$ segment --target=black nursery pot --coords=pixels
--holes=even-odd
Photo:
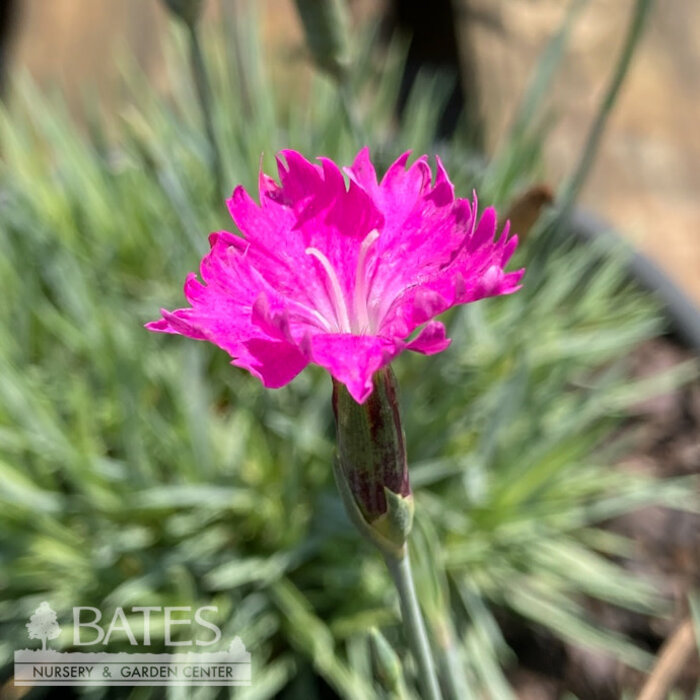
[[[700,356],[700,310],[690,297],[652,260],[642,252],[633,248],[628,264],[630,276],[642,287],[652,292],[663,304],[671,331],[681,343]],[[580,242],[600,241],[603,245],[608,244],[611,249],[618,248],[623,244],[621,238],[610,225],[594,214],[585,210],[575,210],[568,229]]]

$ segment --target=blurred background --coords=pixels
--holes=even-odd
[[[583,193],[583,200],[650,254],[700,303],[700,116],[700,5],[684,0],[669,0],[657,6],[649,21],[647,32],[608,125],[604,143]],[[168,14],[156,3],[134,0],[81,2],[77,0],[5,0],[5,66],[28,70],[42,86],[59,84],[74,107],[88,84],[104,104],[117,110],[123,101],[115,56],[128,48],[154,83],[167,92],[162,45]],[[422,52],[427,61],[459,62],[463,89],[477,94],[486,144],[491,148],[502,139],[536,59],[564,16],[565,4],[557,0],[443,0],[422,13],[433,17],[429,30],[438,36],[446,31],[456,34],[446,42],[427,37]],[[572,166],[604,88],[604,79],[622,42],[633,0],[590,0],[574,28],[567,56],[549,96],[556,118],[545,148],[547,181],[557,183]],[[304,55],[302,26],[291,0],[264,0],[258,4],[271,69],[281,84],[308,82],[310,69]],[[409,32],[426,25],[418,3],[408,3],[403,17],[389,1],[353,0],[350,5],[356,25],[387,18]],[[207,6],[208,19],[215,21],[221,9],[214,1]],[[454,54],[444,47],[454,40]]]
[[[29,645],[25,623],[43,600],[49,601],[64,629],[51,648],[71,650],[71,606],[216,605],[225,640],[240,635],[252,655],[254,684],[235,698],[418,698],[417,679],[403,642],[397,604],[382,562],[358,537],[343,512],[331,474],[334,440],[328,377],[312,366],[281,391],[266,391],[214,346],[145,332],[160,309],[182,306],[182,280],[206,251],[209,231],[232,227],[223,201],[237,183],[254,190],[260,163],[274,175],[274,152],[286,146],[346,163],[367,143],[380,173],[402,152],[440,154],[461,197],[474,189],[522,234],[515,265],[528,268],[522,291],[445,314],[452,347],[433,358],[402,357],[396,362],[417,513],[412,545],[419,589],[446,699],[697,699],[700,627],[700,314],[700,4],[680,0],[349,1],[337,0],[5,0],[0,6],[2,105],[0,109],[0,628],[0,698],[83,697],[79,691],[14,688],[13,651]],[[189,698],[185,690],[91,688],[90,698]],[[226,691],[202,687],[196,698],[227,697]],[[153,630],[154,651],[164,649],[162,630]]]

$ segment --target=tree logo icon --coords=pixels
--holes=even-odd
[[[42,642],[42,651],[47,650],[47,640],[51,640],[56,638],[60,635],[61,629],[57,621],[57,615],[46,601],[43,601],[31,616],[29,621],[26,625],[30,639],[40,639]]]
[[[250,663],[251,658],[251,654],[247,651],[245,646],[239,636],[235,636],[231,642],[228,651],[229,655],[236,658],[237,661],[242,662]]]

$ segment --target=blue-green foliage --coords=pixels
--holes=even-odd
[[[349,526],[332,482],[333,439],[328,376],[311,367],[284,390],[267,391],[214,347],[182,338],[149,334],[141,325],[182,302],[181,283],[207,248],[206,233],[233,226],[209,174],[210,157],[182,49],[174,40],[168,62],[172,95],[163,99],[138,72],[131,71],[129,102],[117,116],[90,118],[86,129],[78,128],[58,98],[39,94],[26,79],[17,83],[11,110],[0,115],[3,160],[0,175],[0,663],[9,678],[13,649],[31,645],[23,625],[41,600],[50,600],[65,630],[53,646],[70,647],[69,608],[89,604],[108,610],[136,605],[217,605],[226,637],[240,635],[253,655],[255,684],[239,697],[271,697],[283,687],[296,698],[321,697],[321,677],[343,697],[365,699],[380,691],[372,676],[370,626],[380,627],[391,642],[399,640],[397,604],[382,563]],[[582,593],[637,610],[660,614],[663,602],[649,586],[630,577],[604,554],[629,555],[626,542],[595,528],[602,519],[652,501],[686,505],[691,485],[624,476],[609,466],[617,443],[610,441],[632,401],[693,373],[690,367],[637,387],[628,381],[624,360],[633,347],[661,331],[655,302],[625,282],[622,263],[591,250],[552,248],[540,283],[509,298],[492,299],[448,315],[452,347],[436,358],[402,356],[397,362],[417,512],[415,548],[421,594],[432,631],[447,629],[453,640],[445,651],[473,690],[495,697],[510,697],[502,669],[513,661],[494,617],[494,605],[513,612],[575,643],[606,649],[638,667],[647,664],[646,653],[587,620],[578,596]],[[348,162],[357,148],[344,124],[333,83],[315,78],[306,99],[278,101],[254,32],[238,32],[239,61],[215,29],[206,41],[213,76],[214,118],[228,185],[255,186],[261,153],[269,171],[277,148],[290,147]],[[425,81],[415,93],[407,122],[397,131],[391,118],[400,67],[397,49],[359,62],[352,86],[372,151],[383,165],[403,150],[430,151],[441,86]],[[536,143],[486,167],[458,142],[440,147],[460,195],[483,183],[482,198],[503,201],[538,168]],[[527,264],[527,243],[515,264]],[[144,687],[132,697],[150,697]]]

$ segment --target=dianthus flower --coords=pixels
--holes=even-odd
[[[227,206],[242,236],[224,231],[210,234],[211,249],[200,264],[201,281],[191,272],[183,289],[190,306],[170,312],[162,309],[162,319],[146,325],[150,330],[210,341],[230,353],[234,365],[247,369],[270,388],[285,386],[311,362],[326,368],[335,380],[345,385],[356,403],[364,403],[373,390],[373,375],[406,349],[430,355],[448,347],[444,325],[434,318],[453,306],[516,291],[524,270],[505,272],[504,268],[517,246],[517,236],[508,237],[508,222],[496,241],[496,211],[489,207],[478,217],[476,194],[471,201],[455,197],[454,188],[438,157],[435,181],[425,155],[407,168],[408,152],[395,160],[380,182],[365,147],[346,171],[348,182],[336,164],[325,157],[312,164],[296,151],[284,150],[278,159],[279,183],[261,172],[259,179],[259,204],[240,186],[236,188]]]

